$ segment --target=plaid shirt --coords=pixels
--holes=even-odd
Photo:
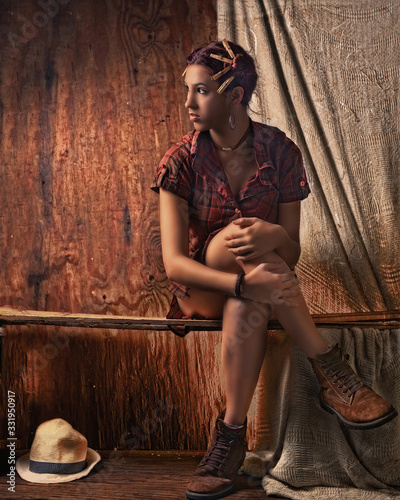
[[[212,237],[220,230],[234,220],[241,217],[257,217],[272,223],[278,223],[279,204],[304,199],[310,192],[299,148],[278,128],[251,121],[251,125],[254,139],[253,146],[259,168],[256,173],[245,181],[236,197],[232,193],[228,180],[208,132],[191,131],[167,151],[158,166],[151,187],[158,194],[160,186],[188,201],[189,211],[189,257],[198,259]],[[171,281],[170,289],[180,298],[190,297],[189,287]],[[245,152],[242,161],[247,161]]]

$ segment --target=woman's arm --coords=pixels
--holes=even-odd
[[[234,295],[235,284],[237,275],[215,270],[189,258],[188,206],[187,202],[178,196],[160,187],[160,219],[162,250],[165,270],[169,279],[187,286],[212,291],[219,291],[228,295]]]
[[[160,215],[161,237],[164,266],[169,279],[190,287],[211,291],[216,291],[230,296],[234,296],[237,275],[213,269],[189,258],[188,205],[186,201],[164,189],[160,187]],[[281,290],[280,294],[283,304],[290,306],[296,306],[287,300],[299,293],[292,287],[297,287],[296,281],[290,273],[273,273],[274,268],[279,267],[280,264],[260,264],[246,275],[246,292],[244,297],[259,302],[270,302],[271,292]]]
[[[299,241],[300,219],[300,207],[301,201],[294,201],[296,202],[282,203],[279,206],[278,224],[280,228],[280,234],[277,240],[278,244],[277,248],[275,250],[288,265],[292,269],[298,261],[301,250]]]
[[[236,255],[237,260],[247,261],[274,250],[292,269],[298,260],[300,255],[299,233],[300,219],[300,201],[287,203],[281,203],[279,206],[279,215],[277,224],[273,224],[256,217],[246,217],[235,220],[233,224],[237,225],[237,231],[233,231],[229,236],[226,236],[227,241],[226,245],[230,251]]]

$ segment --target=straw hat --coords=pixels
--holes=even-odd
[[[19,475],[27,481],[37,483],[61,483],[75,480],[87,475],[90,471],[100,460],[100,454],[87,447],[87,439],[78,432],[67,422],[59,417],[42,423],[37,428],[30,452],[20,457],[16,463],[16,468]]]

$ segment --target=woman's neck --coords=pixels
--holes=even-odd
[[[210,129],[210,135],[213,142],[221,147],[226,147],[230,148],[235,146],[245,134],[250,124],[250,119],[244,107],[242,111],[236,111],[236,124],[235,129],[232,130],[229,124],[227,122],[223,127],[216,129]]]

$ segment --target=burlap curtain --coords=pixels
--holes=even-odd
[[[258,92],[252,104],[253,118],[279,127],[300,146],[313,194],[302,204],[301,244],[302,254],[297,269],[310,310],[315,313],[392,310],[400,309],[399,278],[400,271],[399,176],[400,148],[398,110],[399,63],[399,2],[319,0],[218,0],[218,34],[241,44],[255,56],[260,76]],[[244,470],[262,476],[266,492],[295,499],[388,498],[399,496],[400,480],[400,439],[398,418],[380,429],[361,432],[345,430],[339,426],[335,419],[321,410],[317,402],[318,387],[305,357],[285,336],[276,336],[270,343],[256,394],[259,437],[257,446],[245,461]],[[399,330],[326,330],[321,333],[331,343],[340,342],[350,355],[350,360],[367,382],[400,409]]]

